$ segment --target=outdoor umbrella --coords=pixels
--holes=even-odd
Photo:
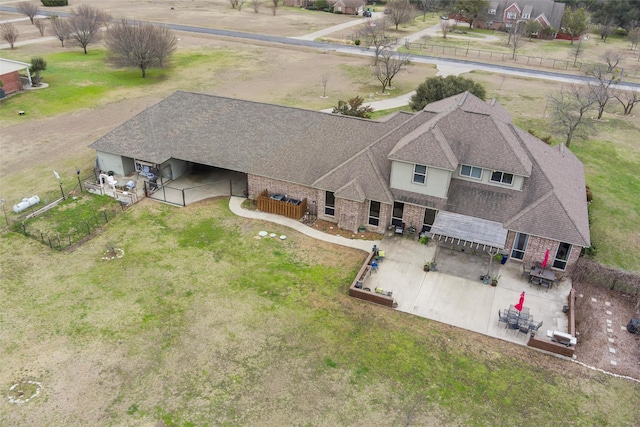
[[[549,258],[550,252],[548,248],[545,253],[544,259],[541,265],[542,265],[542,268],[546,268],[547,264],[549,260]]]
[[[517,304],[513,307],[519,311],[522,311],[523,306],[525,297],[525,292],[523,291],[520,296],[518,304]]]

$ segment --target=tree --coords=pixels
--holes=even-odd
[[[44,36],[45,31],[47,27],[46,20],[44,19],[37,19],[34,21],[34,25],[38,30],[40,34],[40,36]]]
[[[40,86],[40,75],[41,71],[45,71],[47,67],[46,61],[41,57],[32,57],[31,60],[31,65],[29,70],[32,76],[32,81],[34,86]]]
[[[414,111],[422,110],[427,104],[438,101],[445,98],[459,94],[467,91],[484,100],[486,95],[485,88],[480,84],[472,80],[463,77],[450,75],[446,77],[438,76],[428,78],[416,88],[416,93],[411,97],[409,105]]]
[[[586,14],[584,8],[574,9],[575,10],[567,9],[565,12],[562,19],[562,27],[565,33],[570,35],[571,39],[570,43],[573,44],[574,38],[579,37],[587,30],[587,21]]]
[[[595,66],[586,72],[587,76],[593,77],[596,80],[588,80],[587,85],[590,91],[590,96],[597,107],[598,112],[597,119],[601,119],[606,106],[613,95],[613,90],[612,85],[619,83],[618,71],[614,70],[608,71],[605,67]]]
[[[25,2],[20,2],[16,7],[17,11],[22,14],[26,16],[30,19],[31,24],[34,24],[34,18],[39,12],[39,7],[37,3]]]
[[[587,112],[592,109],[594,101],[588,88],[583,85],[572,84],[567,88],[563,88],[559,93],[550,95],[549,100],[553,110],[551,126],[555,132],[564,136],[566,148],[569,148],[572,141],[575,137],[582,138],[586,137],[593,128],[592,122],[584,119]]]
[[[577,63],[578,58],[583,56],[584,52],[584,48],[582,44],[582,38],[580,38],[577,45],[576,45],[572,48],[571,55],[573,58],[573,66],[575,67]]]
[[[166,58],[172,54],[176,47],[177,41],[172,31],[166,27],[142,22],[123,20],[111,25],[107,32],[106,45],[109,52],[108,61],[114,65],[122,67],[138,67],[142,72],[142,77],[145,78],[147,69],[151,67],[162,67],[166,65]]]
[[[409,64],[409,55],[405,54],[397,53],[390,49],[384,49],[381,53],[378,62],[374,67],[374,75],[380,82],[382,86],[381,94],[384,94],[386,89],[391,87],[392,80],[401,70],[405,65]]]
[[[534,19],[529,19],[526,23],[524,27],[525,35],[526,33],[527,37],[531,38],[535,35],[536,35],[543,29],[542,25],[538,21]]]
[[[14,49],[14,45],[19,35],[19,30],[11,23],[9,22],[7,23],[0,24],[0,34],[5,41],[9,44],[11,49]]]
[[[323,93],[322,98],[327,98],[326,94],[326,90],[328,82],[330,78],[330,74],[328,73],[322,73],[321,77],[321,81],[323,88]]]
[[[599,33],[603,42],[606,42],[607,39],[612,33],[615,28],[615,21],[611,18],[607,18],[600,24],[599,29]]]
[[[437,0],[419,0],[418,4],[418,8],[422,13],[423,22],[427,21],[426,20],[426,14],[430,11],[434,10],[435,7],[437,3]]]
[[[640,27],[636,28],[635,28],[628,33],[629,40],[631,44],[631,50],[635,50],[637,46],[640,41]]]
[[[412,4],[407,0],[391,0],[387,5],[390,11],[390,12],[387,16],[391,23],[395,25],[395,30],[397,31],[399,25],[411,22],[415,16],[415,10]]]
[[[606,72],[612,73],[617,67],[617,66],[624,56],[621,52],[612,50],[608,50],[602,55],[602,59],[606,62],[608,67]]]
[[[445,20],[441,19],[440,22],[440,26],[443,36],[444,39],[448,38],[447,37],[447,35],[450,29],[450,25],[449,20]]]
[[[252,2],[251,3],[255,14],[259,12],[259,8],[261,3],[261,0],[252,0]]]
[[[354,98],[352,98],[345,102],[346,101],[338,100],[338,105],[334,107],[332,113],[356,117],[366,118],[370,117],[373,110],[370,106],[363,106],[364,100],[361,96],[357,96]]]
[[[87,54],[87,46],[99,41],[101,37],[100,31],[102,27],[106,25],[110,20],[110,15],[94,7],[87,5],[82,5],[72,12],[73,14],[69,20],[70,32],[70,38],[77,45],[83,48],[85,54]]]
[[[272,5],[273,3],[272,10],[273,16],[275,16],[277,11],[278,5],[279,0],[272,0]]]
[[[524,31],[524,27],[523,22],[517,22],[509,28],[509,40],[508,44],[511,46],[512,52],[512,59],[515,60],[517,51],[521,48],[525,40]]]
[[[51,26],[50,33],[54,36],[61,41],[61,46],[64,47],[64,41],[70,39],[71,29],[69,23],[67,19],[58,17],[57,15],[53,15],[50,20]]]
[[[373,20],[368,20],[364,23],[359,32],[366,41],[369,47],[374,47],[374,55],[373,64],[377,66],[378,59],[383,49],[390,48],[390,40],[386,37],[385,32],[386,22],[384,18],[383,19]]]
[[[487,11],[489,7],[489,2],[486,0],[458,0],[456,7],[465,17],[469,19],[469,28],[472,28],[474,21],[479,17],[483,11]]]
[[[633,108],[635,104],[640,103],[640,92],[633,91],[617,90],[613,90],[613,96],[623,107],[624,111],[624,115],[630,115]]]

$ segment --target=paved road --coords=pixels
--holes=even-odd
[[[304,47],[326,51],[331,50],[341,53],[355,55],[372,56],[373,52],[366,48],[333,44],[317,41],[249,33],[229,30],[199,27],[177,24],[163,24],[174,30],[247,40],[252,40],[284,45]],[[454,72],[458,67],[462,67],[466,70],[480,70],[493,73],[507,74],[516,76],[534,78],[569,83],[584,83],[584,78],[570,74],[533,69],[526,69],[502,65],[496,65],[466,60],[438,58],[425,55],[418,55],[412,54],[411,61],[418,63],[434,64],[439,67],[447,67]],[[640,91],[640,83],[623,82],[616,85],[620,88],[628,90]],[[0,11],[16,12],[16,8],[7,6],[0,6]],[[42,15],[49,15],[58,14],[43,10]],[[68,15],[60,12],[59,16]]]

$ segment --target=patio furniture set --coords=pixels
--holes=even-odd
[[[552,270],[545,268],[538,264],[537,264],[528,269],[527,270],[523,264],[523,270],[522,277],[528,280],[530,284],[537,285],[542,288],[544,288],[548,291],[553,286],[556,281],[556,275]]]
[[[515,306],[511,305],[509,309],[498,310],[498,323],[505,323],[505,328],[522,334],[526,337],[530,332],[533,337],[542,325],[543,322],[536,323],[533,317],[529,312],[529,307],[522,307],[521,311],[517,310]]]

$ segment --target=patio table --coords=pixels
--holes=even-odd
[[[532,277],[536,277],[540,279],[545,280],[549,282],[551,287],[555,282],[556,278],[555,273],[551,270],[535,266],[531,269],[530,274],[530,282]]]

